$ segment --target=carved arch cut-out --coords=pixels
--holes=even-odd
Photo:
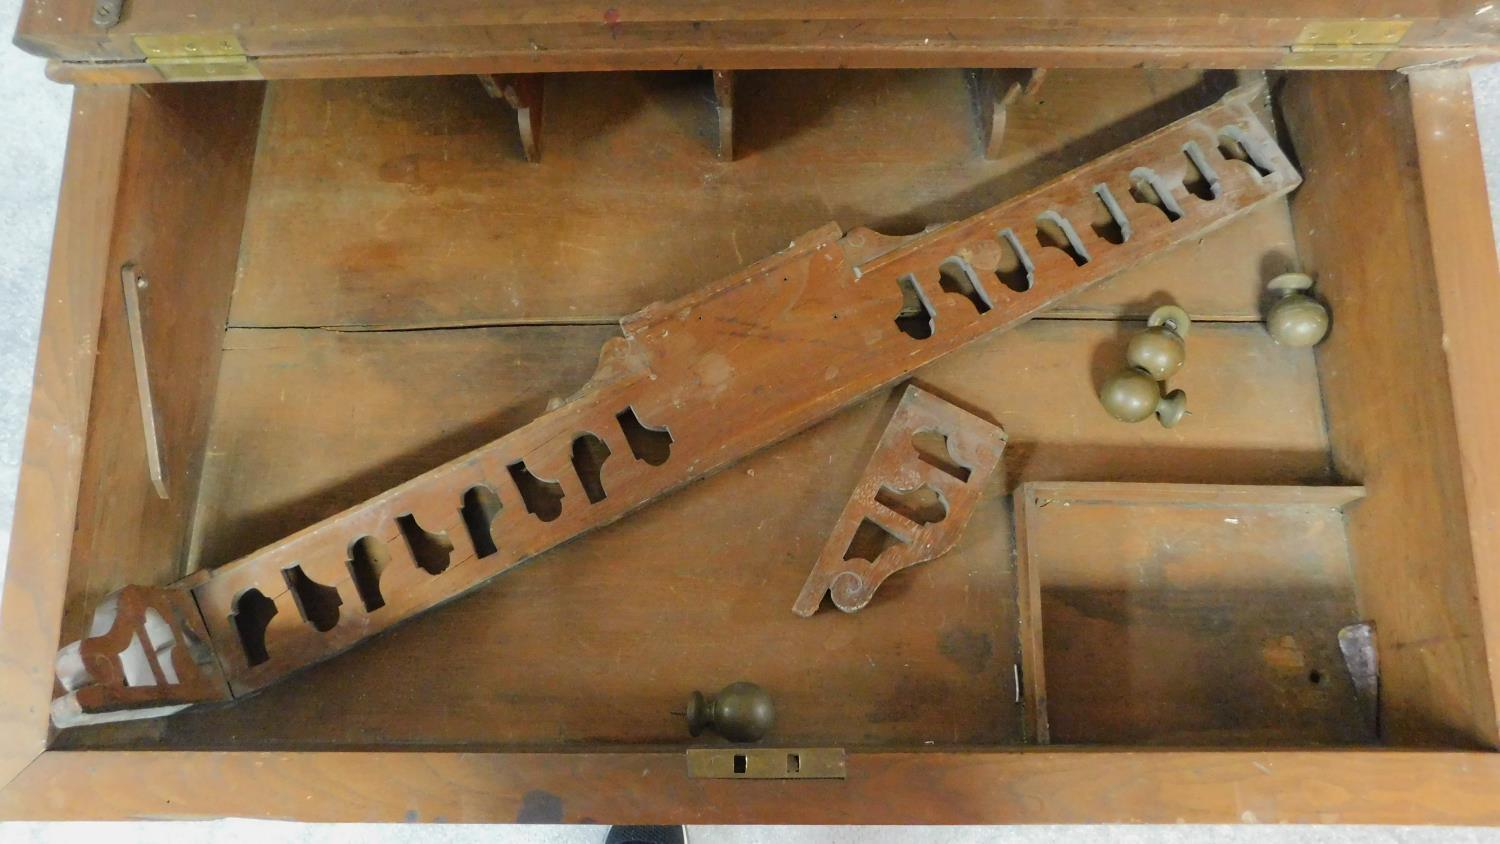
[[[464,493],[461,509],[461,515],[477,557],[482,559],[498,552],[498,546],[493,533],[493,526],[503,507],[502,502],[498,494],[487,485],[480,484],[472,487]]]
[[[524,508],[542,522],[549,522],[558,518],[562,513],[564,493],[560,484],[555,481],[538,477],[527,468],[524,461],[518,461],[509,465],[507,469],[522,499]]]
[[[984,314],[991,310],[993,306],[988,293],[983,286],[970,263],[959,256],[953,256],[944,261],[939,268],[939,281],[941,289],[948,293],[963,296],[972,304],[978,314]]]
[[[940,470],[962,482],[967,483],[971,475],[971,469],[963,465],[951,453],[949,437],[931,427],[916,431],[912,436],[912,444],[920,461]]]
[[[320,632],[332,630],[338,623],[342,601],[337,588],[319,583],[306,574],[300,565],[294,565],[281,571],[295,602],[304,620]]]
[[[351,543],[347,565],[351,578],[367,614],[386,606],[380,586],[380,579],[389,562],[389,554],[384,544],[373,536],[365,535]]]
[[[275,602],[256,588],[251,588],[239,595],[235,601],[231,618],[239,638],[248,665],[252,667],[265,663],[270,659],[266,644],[266,634],[269,623],[278,612]]]
[[[902,303],[894,322],[900,331],[915,340],[926,340],[934,334],[935,312],[914,275],[908,274],[900,277],[897,282],[902,298]]]
[[[669,428],[663,427],[655,427],[644,423],[638,416],[633,406],[627,406],[624,410],[618,413],[616,418],[633,456],[638,460],[653,466],[660,466],[670,458],[671,448],[674,441]]]
[[[572,445],[572,463],[589,503],[598,503],[608,496],[602,482],[602,467],[611,455],[611,451],[607,443],[599,437],[591,433],[584,433],[574,439]]]
[[[421,527],[413,514],[404,514],[397,518],[398,529],[404,539],[417,566],[432,575],[439,575],[448,568],[454,544],[448,538],[446,532],[430,532]]]

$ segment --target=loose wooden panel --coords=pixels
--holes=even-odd
[[[1014,742],[1020,736],[1011,668],[1016,652],[1006,483],[995,482],[954,553],[888,580],[877,603],[855,617],[829,612],[804,621],[788,610],[884,425],[889,398],[876,398],[767,452],[502,577],[493,586],[222,712],[185,713],[166,721],[169,742],[190,746],[253,742],[258,746],[365,745],[389,741],[476,745],[682,741],[686,729],[670,714],[684,693],[745,677],[770,687],[782,712],[781,738],[883,744]],[[554,393],[571,390],[562,375],[590,371],[604,327],[518,327],[422,332],[231,331],[209,453],[200,534],[213,564],[251,551],[308,521],[352,505],[390,478],[430,468],[522,423]],[[1182,379],[1197,412],[1176,430],[1118,424],[1098,407],[1094,384],[1119,358],[1132,327],[1089,321],[1037,321],[956,354],[920,374],[920,383],[1006,425],[1008,477],[1279,482],[1317,480],[1326,473],[1326,448],[1311,354],[1278,348],[1256,327],[1199,325]],[[132,740],[113,727],[65,732],[71,747]],[[527,373],[559,373],[557,380],[531,386]],[[349,425],[351,413],[396,424]],[[425,690],[441,689],[441,706]]]
[[[1121,145],[1214,100],[1234,79],[1232,74],[1138,70],[1054,72],[1038,98],[1016,104],[1004,158],[987,162],[980,152],[970,90],[960,71],[743,73],[736,75],[737,161],[718,161],[710,74],[563,75],[547,78],[546,159],[538,166],[521,160],[512,116],[468,77],[270,84],[231,322],[241,326],[433,326],[524,321],[612,321],[653,301],[671,299],[781,249],[791,239],[830,219],[897,233],[962,218]],[[1180,302],[1198,318],[1256,319],[1264,280],[1291,265],[1294,248],[1281,201],[1176,252],[1168,264],[1124,274],[1105,288],[1068,301],[1064,316],[1144,315],[1163,298],[1162,277],[1180,273],[1195,280],[1175,290]]]
[[[78,637],[88,625],[91,609],[108,593],[127,584],[169,581],[181,574],[215,389],[223,326],[227,316],[253,153],[261,85],[235,82],[214,88],[173,87],[151,92],[134,90],[100,326],[89,426],[63,630],[64,641]],[[149,284],[141,290],[145,363],[149,372],[169,497],[160,499],[149,476],[139,394],[120,280],[120,266],[132,261]]]
[[[6,565],[0,623],[0,788],[45,749],[48,736],[48,704],[54,691],[53,664],[64,607],[79,488],[82,477],[102,305],[109,280],[109,243],[118,195],[131,102],[130,90],[123,88],[80,89],[74,97],[49,277],[18,488],[12,540]]]
[[[1500,753],[1391,751],[1321,752],[899,752],[850,754],[846,781],[689,779],[683,753],[437,753],[406,750],[398,752],[255,753],[131,752],[47,753],[0,796],[0,818],[61,819],[256,817],[328,822],[717,823],[813,824],[1236,823],[1500,824]],[[87,775],[99,788],[60,788],[66,777]]]
[[[1463,472],[1464,455],[1457,435],[1445,345],[1448,340],[1434,271],[1433,228],[1448,224],[1426,212],[1407,82],[1385,74],[1306,74],[1288,77],[1280,103],[1308,179],[1292,202],[1302,256],[1317,279],[1315,291],[1329,303],[1334,326],[1318,353],[1339,476],[1366,485],[1369,497],[1351,510],[1350,534],[1363,610],[1378,625],[1382,681],[1382,722],[1386,740],[1398,744],[1497,743],[1495,700],[1480,609]],[[1474,212],[1472,198],[1438,214]],[[1479,276],[1448,283],[1484,286]]]
[[[1337,630],[1358,620],[1342,506],[1362,492],[1338,488],[1202,486],[1046,483],[1025,485],[1017,492],[1017,520],[1024,520],[1023,576],[1039,583],[1040,625],[1027,634],[1040,637],[1045,665],[1045,721],[1054,744],[1293,746],[1373,741],[1375,725],[1366,721],[1338,646]]]

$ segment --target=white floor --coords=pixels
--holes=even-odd
[[[45,81],[42,62],[5,44],[0,49],[0,189],[0,352],[0,579],[9,540],[22,440],[26,420],[71,90]],[[1379,827],[1147,827],[881,828],[877,827],[769,828],[702,827],[690,830],[690,840],[699,844],[748,844],[771,841],[793,844],[977,844],[981,842],[1049,842],[1063,839],[1084,842],[1185,842],[1211,840],[1223,844],[1278,841],[1325,842],[1500,842],[1500,831]],[[182,840],[212,839],[219,844],[269,844],[280,841],[336,842],[500,842],[507,844],[596,844],[604,839],[603,827],[561,827],[384,825],[332,826],[234,820],[180,823],[166,831],[149,823],[73,824],[0,823],[0,842],[63,842],[83,838],[120,844],[156,841],[169,834]],[[1500,64],[1475,74],[1490,196],[1500,199]],[[19,0],[0,0],[0,31],[8,42],[19,7]],[[1500,213],[1495,214],[1497,238],[1500,242]]]

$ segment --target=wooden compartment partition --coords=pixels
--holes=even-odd
[[[1497,404],[1485,374],[1500,288],[1463,72],[1273,74],[1260,107],[1307,179],[1300,191],[917,373],[917,383],[1005,426],[1005,461],[954,552],[891,578],[863,612],[798,618],[787,610],[893,408],[894,394],[875,397],[619,522],[552,551],[469,596],[244,701],[160,719],[48,731],[52,657],[107,592],[130,583],[162,583],[233,559],[518,427],[587,379],[621,315],[712,281],[827,219],[901,233],[975,212],[1169,122],[1259,75],[1197,70],[1059,70],[1011,112],[1003,156],[985,160],[962,70],[747,71],[737,90],[737,161],[714,157],[711,81],[704,72],[549,76],[543,160],[522,160],[512,116],[470,77],[309,80],[78,91],[16,531],[0,620],[0,816],[49,817],[234,814],[330,819],[802,822],[1295,821],[1500,823],[1496,708],[1500,559],[1495,556]],[[1287,507],[1251,573],[1235,569],[1224,533],[1168,514],[1151,523],[1159,539],[1192,536],[1198,557],[1166,572],[1146,601],[1106,542],[1077,555],[1030,528],[1024,545],[1043,565],[1018,566],[1012,492],[1080,488],[1077,482],[1267,487],[1364,486],[1363,498],[1317,515]],[[685,695],[744,677],[768,687],[782,716],[770,746],[839,747],[849,753],[845,780],[741,782],[687,777]],[[1170,301],[1196,317],[1181,375],[1193,415],[1174,430],[1112,421],[1095,396],[1143,317]],[[143,302],[170,498],[158,499],[149,478],[118,270],[132,261],[150,278]],[[1316,352],[1276,346],[1260,324],[1266,280],[1294,267],[1314,272],[1335,330]],[[1329,636],[1362,619],[1377,625],[1382,670],[1378,735],[1363,718]],[[1279,552],[1302,540],[1332,553],[1314,566]],[[1066,597],[1078,585],[1123,597]],[[1112,658],[1150,671],[1131,679]]]

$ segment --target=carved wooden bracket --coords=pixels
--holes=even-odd
[[[844,236],[832,224],[803,236],[779,254],[672,302],[654,304],[622,321],[623,336],[606,344],[594,378],[568,401],[514,432],[363,503],[182,584],[196,602],[209,641],[234,697],[253,692],[463,593],[513,566],[801,430],[963,345],[1013,326],[1129,266],[1226,223],[1248,209],[1291,191],[1301,179],[1247,103],[1253,92],[1243,91],[1049,183],[965,220],[900,239],[858,228]],[[116,674],[89,678],[128,693]],[[181,703],[182,695],[161,694],[161,701]]]
[[[507,75],[481,74],[478,78],[491,97],[504,100],[516,112],[523,155],[528,162],[539,162],[544,89],[542,74],[513,74]]]
[[[218,665],[200,615],[188,589],[128,586],[108,596],[95,610],[87,638],[63,647],[56,658],[56,674],[66,694],[52,701],[52,717],[57,726],[171,714],[193,703],[226,700],[232,696]]]
[[[954,546],[999,462],[1007,439],[1002,428],[914,386],[908,387],[792,609],[804,618],[815,614],[827,593],[839,609],[853,613],[867,605],[880,585],[895,572],[939,557]]]
[[[974,71],[976,100],[979,113],[979,126],[985,157],[992,160],[1000,158],[1008,123],[1009,108],[1022,98],[1035,96],[1041,87],[1046,75],[1046,68],[1031,69],[978,69]]]

